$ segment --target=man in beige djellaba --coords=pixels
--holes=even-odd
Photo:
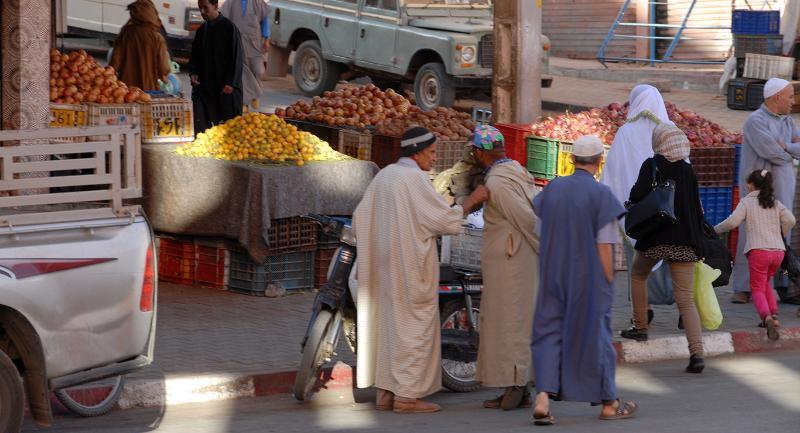
[[[503,136],[495,127],[480,124],[475,130],[471,142],[474,158],[485,171],[485,184],[491,195],[483,210],[484,223],[481,262],[484,283],[481,302],[481,314],[479,319],[480,339],[476,378],[485,387],[504,388],[504,394],[483,403],[484,408],[509,410],[531,406],[532,402],[528,385],[531,375],[532,363],[530,345],[534,308],[538,283],[538,258],[539,238],[534,232],[537,219],[533,211],[532,202],[537,190],[532,176],[517,162],[506,157]]]
[[[458,234],[467,212],[489,199],[486,187],[479,187],[459,206],[450,207],[434,189],[427,173],[435,163],[436,137],[425,128],[413,127],[406,131],[401,138],[401,158],[378,173],[369,186],[354,213],[353,225],[357,239],[358,258],[357,333],[358,337],[357,364],[357,387],[362,388],[373,386],[377,387],[376,409],[405,413],[425,413],[440,411],[439,405],[421,400],[441,389],[441,341],[438,300],[439,264],[436,246],[437,235]]]
[[[258,110],[260,106],[260,98],[262,93],[261,78],[265,72],[263,57],[269,47],[269,8],[265,0],[228,0],[220,7],[220,11],[223,15],[234,23],[240,32],[244,51],[242,80],[243,86],[243,95],[246,109]]]

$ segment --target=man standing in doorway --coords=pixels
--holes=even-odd
[[[632,402],[622,402],[617,399],[615,381],[616,353],[612,343],[611,311],[614,295],[612,246],[619,241],[618,221],[626,212],[608,187],[597,182],[594,178],[602,162],[604,146],[598,137],[582,135],[573,145],[574,175],[556,178],[534,199],[534,210],[541,221],[540,266],[542,270],[533,326],[531,348],[534,360],[537,393],[534,411],[534,424],[549,425],[555,421],[550,412],[549,398],[603,404],[599,418],[611,420],[632,417],[638,407]]]
[[[405,413],[423,413],[440,411],[440,406],[421,399],[441,389],[441,342],[438,301],[439,263],[436,246],[437,235],[458,234],[467,212],[489,198],[486,189],[480,186],[465,200],[463,206],[449,207],[442,197],[436,193],[427,174],[436,159],[436,137],[422,126],[406,130],[401,139],[401,158],[378,173],[369,186],[354,213],[353,224],[357,238],[358,258],[358,286],[357,309],[358,356],[357,385],[361,388],[377,386],[376,409]]]
[[[479,330],[481,337],[477,362],[477,379],[483,386],[504,388],[504,394],[494,399],[485,401],[483,407],[509,410],[521,407],[530,407],[532,403],[528,386],[532,367],[530,343],[536,292],[538,285],[538,256],[539,240],[534,231],[537,219],[533,211],[532,203],[536,190],[533,177],[517,162],[506,157],[503,136],[495,127],[480,124],[475,130],[472,138],[473,156],[486,173],[485,184],[491,196],[483,211],[484,223],[481,262],[484,285],[482,293]]]
[[[269,49],[269,20],[267,3],[263,0],[229,0],[224,3],[219,11],[236,25],[241,34],[244,52],[243,61],[243,91],[244,101],[251,108],[257,111],[260,106],[260,97],[262,92],[261,79],[265,72],[263,56]]]
[[[232,22],[220,14],[217,0],[198,0],[198,7],[205,22],[197,31],[193,42],[191,58],[188,67],[193,88],[192,93],[195,121],[195,133],[200,133],[214,125],[242,114],[243,103],[242,94],[242,81],[243,51],[240,33]]]

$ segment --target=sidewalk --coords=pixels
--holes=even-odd
[[[300,358],[300,343],[305,331],[314,297],[313,293],[298,293],[279,298],[252,297],[219,290],[160,283],[156,359],[153,365],[147,369],[128,376],[120,404],[120,408],[147,407],[238,398],[290,392],[295,370]],[[730,288],[716,290],[724,316],[722,327],[714,332],[703,331],[708,356],[738,352],[800,348],[800,318],[796,316],[797,306],[781,304],[782,340],[774,343],[767,340],[764,331],[755,326],[758,320],[752,304],[736,305],[730,303]],[[655,317],[650,330],[650,342],[640,343],[616,338],[620,362],[640,362],[664,359],[688,359],[685,336],[677,327],[678,316],[676,306],[654,306]],[[631,312],[624,281],[625,273],[618,273],[616,297],[613,309],[613,326],[615,333],[627,327]],[[351,387],[352,370],[346,367],[356,365],[353,353],[343,344],[334,360],[340,361],[326,387]]]

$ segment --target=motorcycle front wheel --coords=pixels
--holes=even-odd
[[[334,316],[329,310],[320,310],[310,330],[302,355],[301,361],[298,370],[293,389],[293,394],[297,400],[302,401],[308,399],[316,383],[319,373],[321,367],[332,354],[333,348],[327,343],[329,330],[335,329],[334,324]]]
[[[442,363],[442,383],[445,388],[455,392],[471,392],[476,391],[481,388],[480,383],[475,379],[476,371],[476,361],[464,362],[459,360],[447,359],[443,357],[441,361]],[[442,329],[463,331],[467,340],[468,329],[468,325],[467,311],[463,299],[455,299],[443,305],[441,311],[441,325]],[[475,325],[476,331],[478,326],[479,308],[478,300],[474,298],[472,307],[473,313],[476,321]]]

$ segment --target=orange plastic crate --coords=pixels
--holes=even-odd
[[[229,268],[230,268],[230,255],[228,250],[222,242],[215,243],[201,243],[196,244],[197,265],[194,280],[197,285],[219,288],[224,288],[227,284]]]
[[[196,247],[193,242],[160,237],[158,243],[159,247],[158,264],[159,279],[163,281],[189,285],[193,284],[195,271],[197,265],[196,252]]]

